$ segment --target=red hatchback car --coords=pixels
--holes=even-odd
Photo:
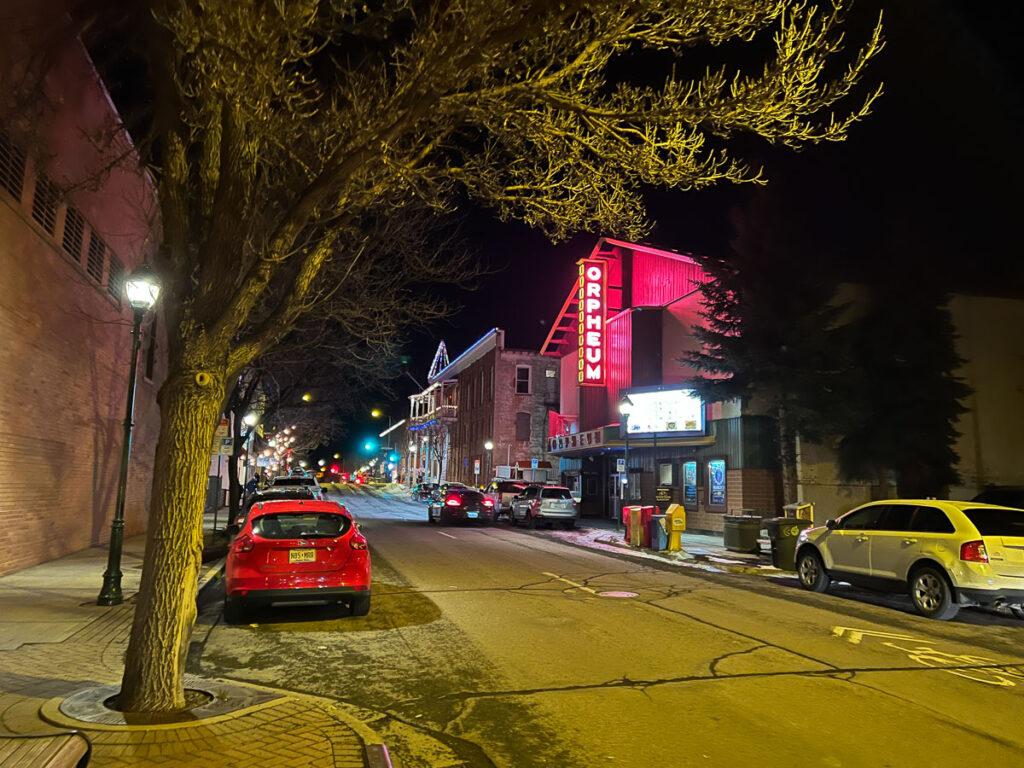
[[[333,501],[300,501],[260,502],[251,508],[246,522],[231,544],[226,565],[226,593],[224,616],[229,623],[242,623],[246,607],[274,603],[311,601],[345,602],[353,616],[364,616],[369,612],[371,597],[371,563],[366,541],[345,507]]]

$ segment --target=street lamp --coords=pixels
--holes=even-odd
[[[103,576],[103,582],[97,601],[98,605],[107,606],[120,605],[123,601],[121,583],[122,573],[120,569],[124,529],[124,511],[133,422],[138,356],[140,346],[141,324],[146,313],[153,308],[159,296],[161,286],[159,280],[149,265],[142,264],[131,273],[125,283],[125,291],[133,312],[131,364],[123,432],[122,450],[114,517],[111,524],[111,533],[108,554],[108,564]]]
[[[491,440],[487,440],[484,444],[484,447],[487,452],[487,471],[485,477],[486,482],[489,483],[489,479],[491,474],[491,460],[494,444]]]
[[[629,476],[629,416],[633,409],[633,403],[628,396],[623,396],[618,405],[618,409],[623,418],[623,424],[625,439],[624,455],[625,473],[623,480],[623,493],[625,502],[629,500],[629,486],[628,482]],[[617,529],[619,524],[619,517],[617,514],[616,519]]]
[[[256,425],[259,419],[258,415],[254,413],[248,413],[243,418],[243,423],[247,426],[252,427]]]

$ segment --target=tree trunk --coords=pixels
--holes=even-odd
[[[196,594],[203,539],[202,523],[211,446],[223,399],[223,377],[181,371],[166,381],[160,393],[161,423],[153,483],[152,504],[142,576],[126,658],[119,704],[125,711],[163,712],[184,709],[184,668],[191,632],[196,616]]]
[[[785,413],[780,413],[778,420],[778,428],[783,490],[783,504],[798,503],[798,476],[796,458],[796,441],[794,432],[785,425]]]

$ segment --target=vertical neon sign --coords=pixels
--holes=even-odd
[[[605,261],[584,259],[579,262],[578,327],[579,341],[578,382],[585,386],[604,386],[606,371],[606,334],[605,325],[606,315],[607,265]]]

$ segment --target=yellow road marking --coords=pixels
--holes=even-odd
[[[596,590],[577,583],[549,572],[542,572],[542,575],[548,576],[554,579],[570,585],[574,587],[593,594],[597,594]]]

